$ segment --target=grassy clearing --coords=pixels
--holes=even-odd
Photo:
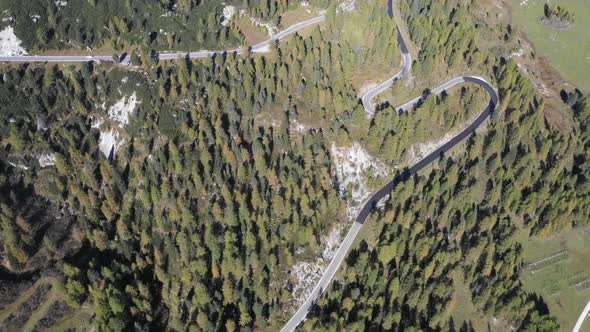
[[[21,310],[22,305],[42,286],[47,285],[51,285],[47,299],[35,307],[22,328],[22,331],[33,331],[38,322],[46,316],[51,306],[58,301],[65,301],[65,290],[62,284],[58,280],[51,278],[41,278],[27,290],[21,294],[19,298],[0,312],[0,322],[4,321],[14,314]],[[62,331],[69,329],[77,329],[82,328],[88,330],[92,319],[93,312],[92,308],[82,306],[81,310],[76,311],[72,316],[66,317],[50,328],[49,330]]]
[[[554,0],[558,3],[576,15],[574,25],[568,31],[555,31],[541,22],[544,10],[545,0],[508,0],[513,12],[512,20],[514,25],[523,30],[535,46],[538,53],[548,58],[553,65],[568,79],[585,91],[590,91],[590,35],[587,30],[590,25],[590,2],[586,0]]]
[[[357,66],[355,66],[353,75],[350,79],[354,88],[361,92],[365,92],[369,86],[377,85],[388,79],[398,72],[401,65],[401,63],[394,63],[381,58],[374,58],[367,62]],[[381,97],[382,93],[378,96]]]
[[[453,272],[454,292],[453,297],[447,309],[450,317],[452,317],[456,327],[462,326],[464,322],[471,324],[475,331],[499,331],[503,330],[506,331],[510,329],[505,323],[499,320],[496,320],[486,315],[473,304],[471,297],[471,292],[462,275],[461,271],[457,270]]]
[[[560,323],[562,331],[571,331],[581,311],[590,298],[590,245],[590,229],[585,228],[567,229],[556,235],[546,238],[527,238],[527,234],[523,233],[520,241],[523,245],[525,260],[525,266],[521,272],[520,277],[527,291],[536,293],[543,297],[552,314],[556,316]]]
[[[250,46],[254,45],[269,39],[268,30],[262,26],[258,26],[252,22],[250,17],[247,15],[242,16],[238,16],[236,23],[238,28],[242,33],[244,35],[245,43]],[[288,10],[281,17],[281,22],[277,29],[281,31],[294,24],[319,16],[319,9],[308,6],[306,7],[300,7]],[[314,26],[297,32],[301,35],[305,35],[305,30],[310,31]]]
[[[252,46],[264,41],[269,38],[268,33],[266,28],[254,25],[250,20],[250,18],[246,16],[240,16],[236,23],[239,30],[243,33],[246,44]]]
[[[280,28],[286,28],[294,24],[316,17],[320,15],[320,11],[316,8],[309,6],[305,7],[300,7],[295,9],[289,10],[282,15],[281,16],[281,23]]]
[[[40,279],[28,289],[20,295],[20,297],[1,311],[0,312],[0,321],[4,321],[34,294],[39,287],[45,285],[52,285],[52,292],[55,287],[57,283],[57,281],[53,279],[47,278]]]
[[[74,315],[57,323],[46,331],[66,331],[70,330],[79,331],[79,330],[86,331],[92,330],[91,323],[93,321],[94,311],[93,307],[89,306],[82,306]]]
[[[48,300],[39,305],[29,318],[27,322],[23,327],[23,331],[32,331],[35,326],[37,325],[38,321],[47,315],[48,310],[52,304],[59,300],[63,299],[64,295],[63,290],[56,289],[56,287],[61,287],[58,282],[54,282],[54,284],[50,294],[52,294],[48,298]]]

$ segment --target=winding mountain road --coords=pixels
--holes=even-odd
[[[492,114],[498,104],[498,94],[495,88],[484,78],[477,76],[461,76],[450,80],[431,90],[428,94],[438,94],[461,83],[472,83],[482,86],[488,94],[490,99],[486,108],[465,129],[424,158],[396,177],[377,192],[366,202],[322,276],[305,301],[281,330],[281,332],[290,332],[295,330],[305,319],[308,313],[327,288],[343,261],[369,215],[375,210],[377,203],[391,193],[395,186],[412,176],[439,158],[443,154],[468,137]],[[411,72],[412,58],[398,26],[398,41],[402,55],[403,64],[401,70],[392,77],[368,91],[360,98],[366,112],[373,116],[376,110],[372,102],[373,98],[384,91],[398,81],[409,78]],[[421,95],[396,108],[397,112],[405,112],[410,111],[420,103],[427,95]],[[389,0],[388,13],[393,18],[394,10],[394,0]]]
[[[443,154],[468,137],[494,112],[498,103],[498,94],[495,88],[484,78],[477,76],[460,76],[442,84],[434,89],[430,90],[429,94],[438,94],[459,84],[470,83],[482,86],[490,97],[489,104],[474,120],[470,125],[433,152],[397,176],[372,196],[364,206],[320,279],[305,301],[282,329],[281,332],[290,332],[296,329],[305,319],[309,311],[320,296],[326,290],[368,217],[374,210],[378,202],[385,198],[399,184],[415,174],[436,160]],[[377,111],[372,102],[374,97],[391,87],[396,81],[408,79],[411,74],[412,58],[405,41],[398,27],[398,41],[402,56],[402,69],[389,79],[366,92],[360,99],[367,113],[373,116]],[[72,62],[113,61],[112,56],[47,56],[25,55],[23,56],[0,56],[0,62]],[[293,25],[269,39],[251,47],[250,52],[267,52],[272,43],[282,39],[299,30],[325,21],[326,17],[322,15]],[[242,48],[220,51],[210,51],[163,53],[158,53],[153,56],[161,60],[172,60],[180,58],[200,59],[205,58],[221,53],[241,52]],[[427,95],[421,95],[396,108],[397,112],[408,112],[418,105]],[[349,11],[354,9],[355,0],[351,0],[348,4],[340,6],[339,11]],[[388,13],[389,17],[394,17],[394,0],[389,0],[388,5]],[[124,64],[130,64],[130,56],[126,55],[120,62]]]
[[[473,76],[462,76],[445,83],[438,87],[432,90],[434,94],[440,93],[458,84],[465,83],[473,83],[482,86],[487,92],[490,97],[489,105],[464,129],[458,134],[437,149],[397,176],[378,191],[366,202],[334,256],[317,284],[305,301],[282,329],[281,332],[287,332],[294,331],[299,324],[304,321],[307,314],[328,286],[341,264],[367,218],[374,210],[378,202],[385,198],[399,183],[403,182],[430,164],[438,159],[446,152],[462,141],[469,137],[494,111],[498,102],[498,94],[491,84],[481,77]],[[397,108],[398,112],[410,110],[418,104],[424,97],[420,96]],[[374,108],[370,108],[365,105],[365,110],[370,114],[374,114]]]

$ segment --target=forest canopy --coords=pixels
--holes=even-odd
[[[389,59],[381,74],[396,70],[401,59],[395,22],[386,14],[384,2],[361,1],[357,12],[335,17],[332,5],[325,24],[280,42],[266,54],[221,53],[200,61],[181,59],[167,62],[136,54],[133,65],[85,63],[80,65],[24,64],[0,67],[0,242],[2,249],[3,307],[19,298],[19,293],[36,285],[32,299],[42,302],[49,292],[62,292],[63,303],[53,305],[62,320],[89,309],[96,330],[278,330],[294,308],[295,263],[312,261],[324,251],[324,235],[339,224],[349,225],[346,192],[340,189],[333,147],[360,146],[397,174],[415,144],[434,140],[472,120],[488,102],[481,90],[465,86],[428,98],[408,113],[399,114],[385,102],[371,119],[358,100],[361,72],[385,56]],[[590,130],[590,104],[585,96],[576,96],[569,105],[577,129],[566,133],[553,128],[545,119],[545,101],[513,60],[485,50],[479,25],[470,13],[471,4],[459,0],[437,1],[411,0],[400,3],[403,22],[418,51],[412,74],[418,81],[429,75],[483,67],[482,72],[498,89],[500,103],[489,121],[451,154],[442,156],[429,170],[396,187],[384,204],[367,222],[372,233],[352,247],[337,279],[315,305],[303,327],[307,330],[455,330],[472,331],[472,321],[454,322],[452,302],[460,288],[479,314],[497,318],[506,327],[535,331],[554,331],[559,325],[538,295],[525,290],[518,276],[525,258],[515,235],[542,236],[587,224],[590,219]],[[15,19],[17,31],[30,49],[110,46],[118,51],[139,43],[148,49],[215,47],[242,42],[239,30],[219,24],[222,4],[208,1],[68,1],[68,5],[38,1],[1,1]],[[240,4],[257,17],[278,21],[291,1],[262,0]],[[0,325],[8,330],[23,329],[25,321],[12,315]],[[378,189],[381,179],[367,171],[368,190]],[[157,32],[163,26],[176,28],[171,41]],[[30,15],[41,15],[34,29],[30,29]],[[368,34],[359,34],[357,26],[366,26]],[[79,22],[70,19],[79,12]]]

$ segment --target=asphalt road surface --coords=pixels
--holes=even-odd
[[[402,66],[399,72],[387,80],[383,82],[377,86],[372,88],[365,93],[361,98],[362,103],[365,109],[369,114],[373,115],[377,112],[372,102],[373,98],[377,95],[381,93],[390,87],[396,82],[400,80],[404,80],[408,78],[411,72],[412,58],[406,46],[402,36],[398,28],[398,39],[400,48],[402,52]]]
[[[583,310],[577,321],[573,330],[573,332],[579,332],[583,324],[585,319],[587,318],[590,313],[590,301],[589,301]],[[590,324],[590,323],[587,322],[586,325]]]
[[[342,263],[347,253],[368,217],[376,209],[377,203],[389,195],[396,185],[404,181],[438,159],[446,152],[471,135],[494,111],[498,103],[498,94],[495,88],[482,77],[474,76],[461,76],[444,83],[428,92],[431,94],[438,94],[458,84],[465,83],[472,83],[482,86],[489,95],[489,104],[475,119],[470,125],[439,148],[401,173],[372,196],[363,207],[321,278],[305,301],[282,329],[281,332],[290,332],[295,330],[305,319],[308,313],[322,294],[328,287],[332,279]],[[366,92],[361,98],[364,107],[367,113],[374,115],[376,111],[371,101],[374,97],[388,88],[395,82],[409,77],[411,70],[411,63],[412,59],[398,27],[398,40],[402,55],[403,64],[401,70],[391,78]],[[421,95],[396,108],[398,112],[406,112],[411,110],[421,102],[428,95]],[[394,7],[394,0],[390,0],[388,8],[389,16],[393,15]]]
[[[402,57],[402,68],[394,76],[367,91],[361,98],[362,103],[367,113],[374,115],[376,111],[372,102],[373,98],[387,89],[392,86],[396,81],[408,79],[411,73],[412,61],[412,57],[406,45],[406,43],[398,27],[396,27],[398,34],[398,41]],[[388,1],[388,13],[391,18],[394,14],[394,0]]]
[[[438,94],[458,84],[465,83],[471,83],[480,85],[485,89],[490,98],[489,104],[476,118],[470,125],[438,149],[398,175],[372,196],[362,209],[321,278],[305,301],[282,329],[282,332],[291,332],[306,319],[307,314],[317,300],[327,288],[369,215],[373,212],[378,202],[390,194],[394,187],[412,176],[437,159],[454,146],[465,139],[479,127],[490,115],[495,109],[498,102],[498,94],[494,87],[482,77],[474,76],[462,76],[453,79],[429,91],[429,94]],[[411,73],[412,59],[403,37],[398,28],[398,41],[402,56],[402,67],[399,72],[384,82],[366,92],[360,99],[367,113],[374,115],[376,110],[372,104],[373,98],[393,85],[396,81],[407,79]],[[45,56],[26,55],[22,56],[0,56],[0,62],[78,62],[101,61],[113,61],[112,56]],[[272,43],[278,41],[299,30],[323,22],[327,18],[323,15],[293,25],[269,39],[251,47],[250,52],[267,52]],[[180,58],[200,59],[209,57],[219,53],[227,53],[242,52],[240,47],[232,50],[212,51],[158,53],[153,55],[160,60],[172,60]],[[406,112],[411,110],[423,100],[427,95],[421,95],[396,108],[398,112]],[[353,0],[347,4],[340,7],[338,11],[349,11],[354,9],[355,1]],[[388,4],[388,13],[390,17],[394,15],[394,0],[390,0]],[[119,61],[124,64],[130,64],[130,57],[127,55]],[[590,309],[590,302],[583,313],[585,317]],[[582,318],[576,326],[581,325]]]
[[[65,63],[70,62],[81,62],[100,61],[109,62],[113,61],[113,56],[106,56],[102,55],[98,56],[87,55],[73,56],[49,56],[27,55],[20,56],[0,56],[0,62],[61,62]],[[317,17],[295,24],[280,32],[271,38],[265,41],[251,47],[249,51],[256,52],[267,52],[271,44],[284,38],[295,32],[307,27],[318,24],[325,21],[325,14]],[[200,59],[210,57],[216,54],[229,53],[240,53],[243,48],[237,48],[228,50],[214,51],[180,52],[163,52],[152,55],[159,60],[173,60],[181,58]],[[337,11],[349,11],[354,9],[355,0],[351,0],[350,2],[340,7]],[[120,63],[130,65],[130,56],[126,55],[120,59]]]
[[[469,137],[495,110],[498,100],[498,96],[495,88],[484,79],[476,76],[465,76],[456,78],[432,90],[433,95],[439,93],[458,84],[465,83],[472,83],[480,85],[485,89],[490,98],[489,104],[475,119],[470,125],[439,148],[409,168],[405,170],[373,195],[363,207],[345,238],[329,264],[321,278],[305,301],[282,329],[281,332],[289,332],[294,330],[300,323],[304,321],[307,314],[329,284],[345,257],[367,218],[375,209],[378,202],[390,194],[396,185],[406,180],[433,162],[439,159],[446,152],[462,141]],[[422,100],[425,96],[420,96],[399,107],[398,110],[408,111]],[[370,109],[366,108],[367,113],[373,114]]]

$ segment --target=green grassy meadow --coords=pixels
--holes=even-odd
[[[534,292],[541,296],[547,304],[552,314],[556,316],[561,326],[561,331],[571,331],[577,319],[585,305],[590,299],[590,248],[590,230],[586,228],[577,228],[563,231],[559,234],[546,238],[533,238],[520,240],[523,245],[525,260],[525,264],[521,272],[520,276],[527,292]],[[583,331],[588,331],[586,326],[586,322]]]
[[[570,11],[575,13],[575,21],[572,27],[566,31],[555,31],[541,22],[541,17],[543,16],[545,0],[507,0],[512,7],[513,19],[513,25],[525,32],[530,41],[534,44],[537,53],[547,58],[562,74],[566,80],[570,81],[586,92],[590,92],[590,0],[553,0]]]

